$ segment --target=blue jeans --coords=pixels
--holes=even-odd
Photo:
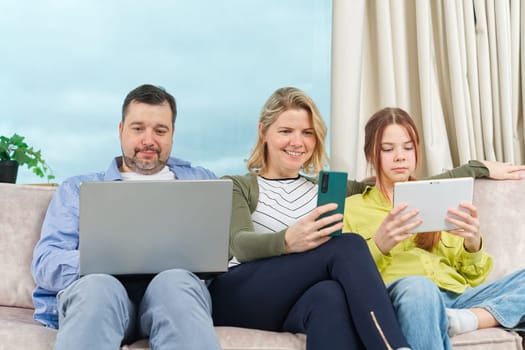
[[[59,328],[54,349],[89,349],[112,350],[119,349],[122,344],[140,338],[149,336],[151,349],[220,349],[218,338],[213,327],[211,316],[211,300],[207,289],[203,282],[193,274],[184,270],[175,269],[162,272],[155,276],[148,285],[141,300],[136,304],[130,299],[123,284],[113,276],[102,274],[86,275],[75,282],[58,295],[59,319]]]
[[[209,288],[213,302],[213,317],[216,325],[244,327],[275,331],[286,331],[306,334],[306,349],[311,350],[386,349],[385,339],[394,349],[408,345],[400,329],[389,297],[366,244],[361,236],[349,233],[333,239],[315,249],[303,253],[287,254],[240,264],[214,279]]]
[[[490,312],[504,328],[520,331],[524,331],[525,313],[525,270],[521,270],[492,282],[488,282],[476,287],[469,288],[461,294],[457,294],[439,289],[436,284],[426,277],[420,276],[413,276],[400,279],[388,285],[387,289],[389,293],[401,327],[412,349],[417,350],[452,349],[448,333],[448,322],[444,308],[466,309],[475,308],[483,308]],[[434,341],[441,338],[441,343]]]
[[[387,289],[391,299],[401,328],[408,342],[413,350],[452,350],[452,346],[448,334],[448,322],[445,310],[446,306],[440,290],[434,282],[427,277],[419,276],[410,276],[395,281],[387,285]]]

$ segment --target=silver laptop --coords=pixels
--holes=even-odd
[[[103,273],[115,275],[144,274],[153,274],[172,268],[182,268],[196,273],[211,274],[227,271],[232,195],[232,180],[211,180],[135,181],[85,182],[80,185],[80,216],[79,227],[80,275]]]

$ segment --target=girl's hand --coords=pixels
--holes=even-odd
[[[285,234],[285,253],[294,253],[307,251],[317,247],[331,239],[330,234],[343,228],[343,214],[335,214],[319,219],[322,214],[335,210],[338,204],[333,203],[329,203],[316,208],[310,213],[298,221],[293,225],[289,227]],[[327,227],[324,226],[331,225]]]
[[[413,210],[407,213],[400,214],[407,206],[407,204],[399,204],[398,206],[391,210],[376,232],[373,238],[376,245],[381,252],[386,255],[390,252],[390,250],[400,242],[412,236],[412,234],[408,232],[422,223],[421,219],[410,222],[407,222],[419,213],[418,210]]]
[[[478,252],[481,248],[481,241],[480,224],[476,207],[470,203],[462,202],[459,207],[466,209],[466,211],[455,209],[451,209],[447,212],[451,215],[446,218],[446,221],[458,227],[459,228],[447,232],[460,236],[464,238],[464,247],[469,252]]]

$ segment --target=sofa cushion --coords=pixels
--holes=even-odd
[[[0,309],[0,349],[14,349],[48,350],[53,349],[56,336],[56,330],[44,327],[39,323],[33,320],[33,309],[29,309],[9,307],[2,307]]]
[[[306,349],[306,336],[302,334],[296,334],[283,332],[279,333],[259,330],[234,327],[214,327],[220,340],[222,350],[301,350]],[[150,350],[148,340],[144,339],[131,345],[123,346],[121,350]]]
[[[0,283],[0,305],[24,307],[33,307],[31,296],[35,286],[30,270],[33,248],[40,236],[40,229],[48,204],[56,189],[55,187],[46,186],[17,185],[0,183],[0,221],[1,225],[0,236],[0,270],[2,274],[2,283]]]
[[[221,349],[226,350],[289,350],[306,349],[306,336],[303,334],[296,334],[284,332],[279,333],[259,330],[233,327],[215,327],[217,333],[221,342]]]
[[[498,181],[485,179],[477,179],[475,183],[474,197],[473,202],[477,206],[480,220],[480,229],[482,234],[484,249],[494,257],[494,268],[486,280],[491,281],[502,277],[518,270],[525,268],[525,246],[525,231],[523,206],[525,195],[525,179],[521,180]],[[525,172],[521,173],[525,176]]]
[[[483,329],[472,332],[457,335],[451,339],[454,350],[522,350],[522,338],[516,333],[507,331],[502,328],[498,328],[494,327],[494,328]]]
[[[53,348],[56,335],[56,330],[44,327],[32,319],[32,309],[17,308],[11,307],[0,307],[0,349],[3,349],[2,344],[9,344],[9,349],[14,349],[49,350]],[[302,334],[282,333],[270,332],[253,329],[246,329],[234,327],[214,327],[220,340],[222,350],[301,350],[306,348],[306,337]],[[150,350],[147,339],[143,339],[132,344],[123,346],[121,350]]]

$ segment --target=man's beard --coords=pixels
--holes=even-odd
[[[133,157],[126,156],[123,151],[123,160],[126,166],[132,171],[141,174],[145,175],[149,175],[154,174],[160,171],[166,164],[166,160],[160,160],[160,149],[152,147],[146,147],[141,149],[139,148],[135,148]],[[157,154],[157,159],[148,161],[142,160],[137,158],[137,154],[144,151],[155,151]]]

